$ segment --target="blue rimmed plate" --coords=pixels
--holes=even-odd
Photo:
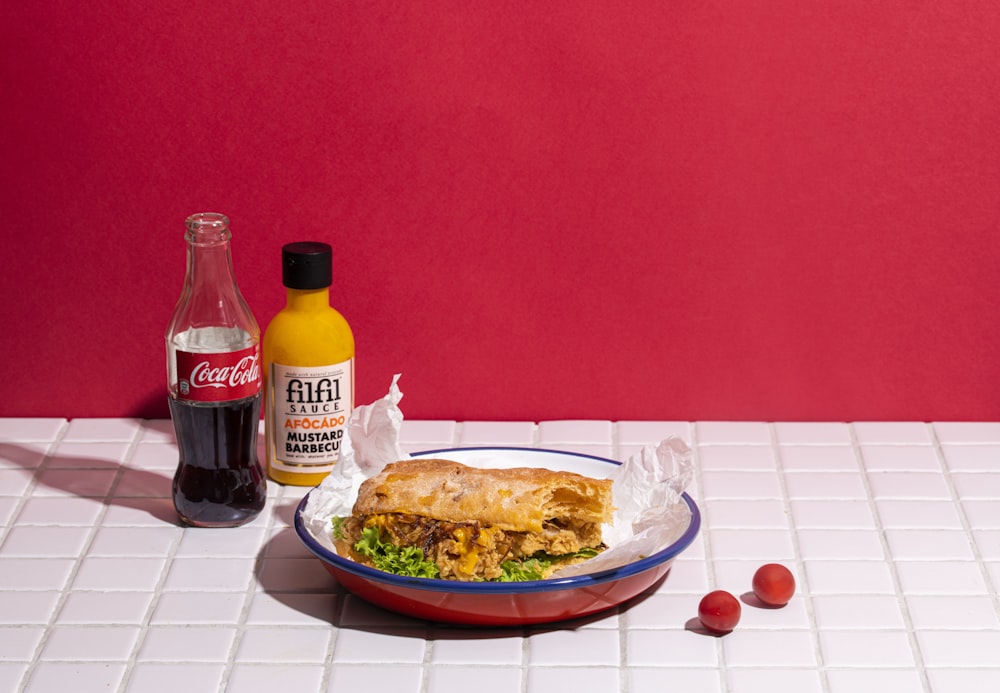
[[[336,554],[318,541],[307,528],[301,517],[309,494],[300,502],[295,515],[295,530],[307,548],[344,587],[359,597],[388,610],[431,621],[484,626],[538,624],[588,616],[617,606],[641,594],[666,575],[674,559],[691,544],[700,529],[700,511],[686,492],[682,498],[691,511],[689,526],[675,542],[654,554],[624,566],[590,574],[536,581],[507,583],[469,582],[399,576],[368,567]],[[412,457],[439,457],[482,468],[541,467],[559,471],[570,471],[597,478],[608,477],[619,463],[609,459],[582,454],[534,448],[482,447],[433,450],[417,453]]]

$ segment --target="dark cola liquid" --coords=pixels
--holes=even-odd
[[[265,506],[266,484],[257,453],[257,437],[261,399],[259,394],[254,397],[216,405],[204,403],[195,404],[171,397],[169,401],[179,452],[179,465],[173,481],[174,505],[182,521],[189,525],[203,527],[232,527],[251,521]]]

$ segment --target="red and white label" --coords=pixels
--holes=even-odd
[[[256,395],[261,390],[261,377],[259,345],[255,345],[235,352],[213,353],[176,351],[177,383],[177,398],[190,401],[213,402],[242,399]]]

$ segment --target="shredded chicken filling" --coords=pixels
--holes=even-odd
[[[411,514],[378,514],[361,518],[349,517],[343,529],[345,538],[352,547],[366,527],[377,526],[387,534],[391,542],[400,546],[415,546],[422,550],[426,558],[436,563],[443,579],[471,580],[476,579],[491,580],[501,575],[501,565],[505,560],[525,558],[542,551],[554,555],[572,554],[582,549],[601,546],[601,529],[598,524],[556,519],[545,522],[541,533],[509,532],[493,527],[484,527],[478,522],[448,522]]]

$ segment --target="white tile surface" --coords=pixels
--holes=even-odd
[[[423,666],[411,664],[394,664],[383,666],[373,666],[366,664],[339,663],[330,668],[330,677],[327,692],[332,693],[343,691],[422,691]]]
[[[875,520],[869,501],[865,498],[849,499],[793,498],[789,504],[792,521],[797,528],[804,529],[876,529]]]
[[[609,667],[536,667],[528,669],[527,678],[527,691],[532,692],[548,691],[563,687],[567,690],[585,692],[614,691],[619,684],[620,678],[618,669]]]
[[[857,453],[850,447],[837,445],[833,446],[808,446],[796,445],[794,446],[782,446],[778,451],[783,469],[787,472],[803,471],[826,472],[846,472],[856,474],[860,465]]]
[[[942,499],[938,500],[890,499],[879,499],[876,505],[878,516],[884,528],[899,529],[945,529],[962,530],[962,522],[958,507],[950,500]]]
[[[727,677],[730,690],[748,693],[772,693],[778,691],[785,691],[799,693],[819,693],[823,691],[822,680],[819,672],[811,669],[776,669],[742,668],[740,669],[729,669]]]
[[[34,470],[43,464],[52,444],[48,442],[31,442],[26,438],[19,442],[3,443],[0,437],[0,470],[14,470],[21,469]]]
[[[543,421],[538,424],[538,441],[540,447],[550,447],[560,444],[568,444],[581,445],[610,444],[613,432],[613,425],[610,421],[566,420],[554,421]]]
[[[378,663],[385,662],[418,664],[423,661],[427,645],[425,628],[385,628],[377,631],[371,630],[346,631],[346,636],[337,638],[334,649],[333,658],[334,663]]]
[[[1000,422],[940,422],[932,425],[940,442],[944,444],[1000,444]]]
[[[912,646],[906,631],[846,630],[828,630],[820,632],[819,639],[823,659],[826,665],[835,668],[878,668],[911,667],[916,664]]]
[[[926,667],[973,667],[985,665],[996,667],[997,663],[997,654],[1000,650],[1000,630],[917,630],[916,636]]]
[[[888,691],[920,691],[924,688],[919,673],[915,668],[895,669],[882,668],[878,669],[856,668],[841,668],[827,671],[827,680],[830,693],[884,693]],[[989,689],[977,689],[945,688],[940,691],[983,690]]]
[[[458,442],[460,446],[521,446],[530,447],[534,444],[537,427],[533,422],[485,422],[466,422],[461,425]]]
[[[934,448],[928,445],[864,445],[860,447],[863,466],[869,471],[902,471],[906,472],[921,471],[940,471],[941,467],[938,455]]]
[[[30,592],[5,590],[0,592],[0,624],[11,625],[45,625],[49,623],[58,603],[62,596],[60,592],[50,591]]]
[[[989,500],[997,498],[1000,493],[1000,472],[995,473],[956,473],[952,475],[953,480],[957,495],[963,500]]]
[[[89,498],[71,497],[67,498],[33,497],[25,500],[17,517],[17,524],[22,525],[42,525],[71,526],[78,525],[88,527],[93,527],[102,513],[106,510],[106,506],[99,500]]]
[[[128,693],[175,693],[182,690],[191,693],[207,692],[222,690],[221,686],[225,669],[224,664],[191,662],[180,665],[175,662],[158,662],[138,661],[131,671],[124,690]]]
[[[806,499],[810,500],[835,499],[853,500],[866,498],[866,491],[863,479],[852,473],[835,473],[799,472],[786,474],[786,486],[789,497],[795,500]]]
[[[967,668],[952,668],[930,669],[927,674],[933,691],[957,691],[961,692],[970,691],[993,691],[1000,690],[1000,667],[987,669]]]
[[[81,554],[89,540],[92,528],[84,527],[31,526],[15,526],[8,532],[3,545],[4,556],[41,557],[74,557]]]
[[[697,444],[712,445],[716,444],[723,445],[742,444],[771,445],[771,430],[767,423],[755,422],[705,421],[707,422],[696,422],[694,426]]]
[[[74,661],[72,662],[40,662],[32,668],[28,675],[27,683],[24,689],[24,693],[49,693],[62,690],[72,690],[76,693],[102,693],[109,690],[117,690],[126,670],[126,664],[119,663]]]
[[[919,630],[949,629],[992,630],[1000,630],[1000,623],[991,598],[985,595],[913,595],[906,598],[905,602],[914,627]]]
[[[39,656],[42,661],[88,660],[99,661],[127,661],[142,630],[137,626],[105,625],[79,625],[55,626],[50,629],[47,640]]]
[[[101,591],[78,590],[68,593],[56,619],[56,624],[117,624],[140,625],[144,624],[154,597],[154,592],[128,591]]]
[[[497,630],[472,633],[465,633],[443,629],[433,643],[430,660],[434,665],[463,665],[520,666],[524,658],[524,640],[519,631]],[[488,638],[489,647],[484,647],[484,638]]]
[[[29,665],[26,663],[0,661],[0,690],[10,691],[19,690],[20,683],[28,670]]]
[[[882,561],[868,560],[811,560],[805,562],[805,581],[812,595],[841,594],[873,594],[896,595],[892,566]]]
[[[261,664],[236,662],[228,677],[227,690],[243,693],[274,693],[274,691],[321,691],[325,667],[318,665],[284,664]]]
[[[801,445],[824,446],[851,445],[851,434],[850,425],[842,422],[776,422],[774,426],[776,438],[779,445]]]
[[[778,499],[762,499],[758,500],[742,499],[718,499],[711,504],[705,507],[705,514],[710,516],[711,526],[719,528],[773,528],[787,529],[790,519],[784,504]]]
[[[407,451],[469,445],[549,447],[620,459],[672,435],[694,444],[695,480],[689,489],[702,511],[702,532],[665,579],[642,598],[589,619],[533,628],[478,629],[426,623],[381,610],[347,592],[308,554],[290,526],[296,505],[307,489],[269,484],[267,510],[249,526],[228,530],[191,530],[179,526],[169,498],[176,451],[169,421],[0,419],[0,689],[21,693],[57,690],[155,693],[159,691],[388,690],[417,693],[559,690],[652,692],[667,689],[719,693],[793,690],[808,693],[882,693],[887,690],[995,690],[1000,684],[1000,512],[1000,424],[896,422],[405,421],[400,440]],[[758,564],[780,560],[793,570],[799,587],[791,603],[780,609],[762,608],[751,593],[751,577]],[[722,638],[705,633],[697,621],[698,600],[712,588],[728,589],[742,601],[742,622]]]
[[[620,421],[615,424],[615,431],[620,445],[639,446],[654,444],[671,436],[676,436],[691,445],[691,426],[688,422],[666,421],[657,422],[651,421]]]
[[[663,668],[633,666],[628,668],[626,675],[627,689],[632,693],[661,693],[665,690],[690,691],[697,691],[701,693],[719,693],[723,690],[722,685],[722,672],[707,668],[672,668],[666,672]]]
[[[528,664],[534,666],[553,666],[598,665],[616,666],[620,660],[619,635],[618,630],[586,629],[579,629],[570,631],[552,630],[534,634],[528,638]]]
[[[463,691],[474,690],[478,693],[506,693],[519,690],[522,677],[521,671],[513,668],[491,669],[485,670],[480,667],[461,666],[457,667],[436,667],[431,670],[427,684],[428,693],[452,693],[456,691]]]
[[[942,445],[941,447],[947,468],[953,471],[994,472],[1000,471],[1000,445]]]
[[[770,668],[791,667],[808,667],[815,666],[817,662],[815,645],[812,633],[807,630],[764,630],[737,629],[722,639],[723,653],[727,666],[738,667],[766,667]]]
[[[872,445],[876,444],[891,445],[931,444],[932,440],[930,427],[926,424],[918,422],[857,422],[852,425],[857,440],[863,445]]]
[[[813,597],[812,602],[817,627],[821,630],[850,629],[905,629],[905,623],[899,602],[895,595],[860,594],[849,595],[818,595]]]
[[[890,554],[894,560],[970,560],[974,558],[970,537],[964,531],[954,530],[926,530],[891,529],[884,531]]]
[[[108,590],[130,590],[151,591],[156,590],[167,567],[167,562],[160,558],[98,557],[87,557],[81,561],[79,570],[73,585],[75,589]]]
[[[58,418],[5,418],[0,420],[0,441],[11,441],[19,443],[27,441],[53,441],[67,425],[67,420]]]
[[[700,469],[705,472],[732,471],[757,471],[772,472],[776,470],[777,460],[775,453],[770,447],[747,445],[743,446],[727,445],[701,445],[698,449],[698,461]]]
[[[310,627],[267,626],[254,626],[246,629],[243,633],[236,655],[237,660],[243,662],[255,662],[310,663],[322,665],[328,659],[331,640],[331,633],[328,628]]]

